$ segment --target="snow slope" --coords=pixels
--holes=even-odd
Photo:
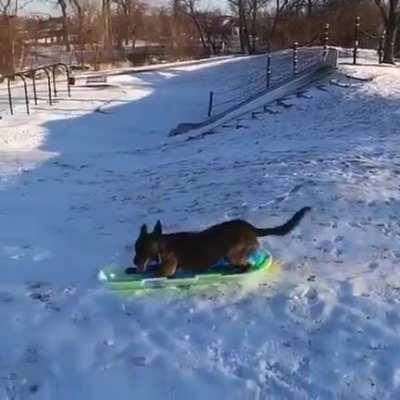
[[[189,96],[193,108],[197,98],[200,103],[201,115],[203,120],[207,115],[209,91],[214,90],[214,112],[220,112],[264,90],[266,86],[266,78],[267,60],[264,54],[250,57],[217,57],[208,62],[204,60],[165,64],[143,67],[117,69],[94,73],[82,73],[75,76],[81,86],[88,77],[92,77],[100,74],[108,76],[109,85],[121,85],[126,83],[126,75],[138,73],[144,69],[151,80],[144,85],[148,87],[163,85],[166,83],[156,78],[158,73],[165,77],[173,78],[178,76],[181,71],[199,70],[200,66],[214,65],[213,73],[206,72],[204,77],[200,72],[196,77],[197,81],[185,82],[184,77],[180,78],[179,85],[189,84],[191,88]],[[273,53],[271,59],[271,85],[274,86],[289,79],[293,73],[292,62],[293,51],[289,49]],[[321,47],[305,47],[298,50],[298,70],[299,72],[321,61],[323,52]],[[11,86],[12,90],[13,102],[21,112],[26,112],[24,91],[21,80],[17,79]],[[0,86],[0,115],[8,114],[9,110],[7,85],[4,81]],[[39,110],[42,103],[48,101],[48,88],[47,79],[37,80],[39,103]],[[62,99],[65,101],[66,88],[65,75],[60,74],[57,78],[57,91],[64,91]],[[33,102],[33,88],[31,84],[31,80],[27,79],[28,94],[31,102],[30,107],[35,109]],[[78,97],[81,91],[79,85],[77,90],[72,86],[73,96],[72,102]],[[142,87],[145,74],[141,73],[142,79],[135,82]],[[181,88],[179,96],[188,96]],[[123,79],[117,75],[125,75]],[[195,88],[196,96],[192,95]]]
[[[71,100],[62,99],[51,109],[42,103],[28,120],[20,108],[15,118],[5,117],[0,122],[0,313],[2,320],[0,347],[0,399],[13,399],[175,399],[374,399],[394,399],[400,397],[400,362],[396,354],[400,348],[399,261],[400,167],[398,125],[400,118],[400,68],[367,66],[342,66],[335,76],[279,103],[269,105],[267,111],[218,128],[213,136],[167,138],[168,131],[180,121],[203,118],[204,102],[201,95],[220,80],[232,60],[150,73],[112,77],[108,89],[77,88]],[[224,287],[191,293],[145,294],[129,298],[109,294],[95,281],[97,269],[109,263],[130,264],[133,241],[142,223],[154,224],[159,217],[166,231],[198,229],[229,218],[242,217],[260,226],[279,224],[305,204],[314,207],[312,212],[290,236],[262,240],[283,264],[267,273],[264,280],[245,287]],[[345,75],[374,79],[367,81],[348,79]]]

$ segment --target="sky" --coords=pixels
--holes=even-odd
[[[33,0],[24,8],[24,12],[21,12],[21,14],[42,14],[45,16],[49,14],[54,15],[59,15],[59,11],[58,9],[56,0],[49,1],[43,0]],[[220,5],[222,9],[226,2],[223,0],[201,0],[202,4],[206,5],[215,6]],[[167,3],[167,0],[143,0],[149,4],[158,5],[163,3]],[[95,0],[100,2],[102,0]]]

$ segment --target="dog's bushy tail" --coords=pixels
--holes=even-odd
[[[300,222],[304,216],[307,212],[311,211],[311,207],[305,207],[300,210],[294,214],[295,215],[284,224],[278,227],[261,229],[255,228],[255,232],[258,237],[260,237],[272,235],[283,236],[287,234],[293,230]]]

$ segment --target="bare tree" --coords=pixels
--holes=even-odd
[[[18,32],[19,19],[17,15],[19,11],[25,8],[32,0],[21,1],[15,0],[0,0],[0,72],[5,73],[14,73],[18,65],[17,59],[23,52],[23,47],[21,38]]]
[[[274,38],[278,24],[281,20],[284,12],[288,9],[291,4],[290,0],[275,0],[275,3],[273,16],[271,29],[268,36],[269,48],[271,44],[271,40]]]
[[[245,0],[238,0],[239,19],[239,23],[241,28],[243,46],[248,51],[246,52],[251,52],[250,35],[248,23],[248,2]]]
[[[251,43],[251,52],[256,52],[256,41],[258,29],[258,21],[261,10],[263,10],[269,1],[270,0],[249,0],[248,2],[250,21],[250,30],[252,38]]]
[[[199,38],[204,49],[207,50],[208,46],[206,41],[203,27],[201,23],[200,13],[197,8],[199,0],[182,0],[182,5],[185,6],[181,8],[182,12],[183,12],[191,19],[195,26],[199,36]]]
[[[11,12],[11,0],[0,0],[0,7],[2,16],[5,16],[10,14]]]
[[[248,19],[249,9],[248,5],[249,5],[247,0],[227,0],[231,8],[236,14],[238,19],[239,37],[240,42],[241,52],[245,53],[246,52],[251,52],[250,35],[248,25]]]
[[[18,11],[22,10],[29,4],[34,0],[27,0],[20,2],[17,0],[0,0],[0,13],[2,16],[11,15],[17,16]]]
[[[213,54],[216,54],[223,48],[224,44],[228,42],[231,31],[231,26],[227,17],[222,15],[221,11],[218,9],[212,9],[204,11],[200,14],[200,19],[203,29],[205,37],[208,47]]]
[[[317,5],[321,4],[321,0],[304,0],[300,2],[301,6],[302,6],[305,8],[307,17],[311,17],[312,16]]]
[[[111,14],[111,0],[102,0],[102,7],[103,29],[103,47],[106,52],[110,52],[112,49],[112,37]]]
[[[57,0],[57,2],[60,8],[62,15],[63,35],[63,42],[67,51],[70,51],[69,32],[68,20],[67,11],[67,4],[65,0]]]
[[[386,33],[384,47],[384,51],[383,62],[393,64],[394,62],[394,46],[400,22],[400,0],[375,0],[375,3],[379,9],[380,13],[386,29]]]
[[[170,22],[171,38],[172,46],[175,48],[179,48],[182,44],[182,40],[184,28],[184,19],[186,18],[183,4],[182,4],[181,0],[171,0],[170,8],[169,13],[170,11],[170,18],[169,16]]]
[[[116,11],[117,15],[118,26],[115,27],[115,31],[117,38],[118,44],[120,48],[124,39],[126,46],[130,40],[133,48],[135,47],[136,39],[141,21],[146,8],[145,4],[137,0],[114,0],[117,7]]]
[[[82,67],[84,63],[83,51],[84,49],[84,36],[83,32],[84,20],[84,10],[82,2],[82,0],[69,0],[72,6],[75,8],[78,25],[78,40],[80,51],[80,63]]]

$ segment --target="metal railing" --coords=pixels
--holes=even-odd
[[[374,43],[377,50],[378,61],[380,65],[383,61],[384,49],[384,45],[386,37],[386,33],[384,30],[379,36],[364,30],[361,26],[361,18],[358,16],[355,18],[353,52],[353,64],[356,65],[359,57],[359,50],[361,46],[361,42],[366,39],[368,39],[368,44]]]
[[[222,109],[233,105],[236,100],[237,104],[247,100],[243,98],[238,99],[237,93],[240,89],[247,88],[248,92],[247,98],[250,99],[257,95],[257,91],[252,90],[251,85],[255,82],[251,80],[238,87],[221,91],[213,91],[209,92],[208,107],[208,118],[225,110]],[[320,32],[308,42],[301,44],[294,42],[291,49],[292,77],[304,71],[308,68],[300,65],[299,57],[303,49],[318,44],[322,49],[322,61],[326,58],[330,45],[340,47],[342,46],[330,42],[330,24],[325,24],[321,32]],[[378,59],[379,64],[383,62],[383,57],[385,38],[385,31],[379,35],[375,35],[362,29],[360,17],[355,17],[354,34],[352,52],[353,64],[356,65],[359,57],[359,52],[361,41],[366,38],[376,44]],[[274,85],[273,79],[277,74],[274,68],[274,61],[276,57],[276,53],[268,53],[266,55],[266,62],[265,71],[259,74],[257,81],[258,94],[261,94],[275,87],[277,83],[276,81]],[[227,96],[230,92],[232,96]]]
[[[23,83],[25,100],[26,112],[29,116],[30,112],[30,108],[29,106],[30,102],[27,79],[31,79],[32,83],[34,103],[38,105],[37,86],[37,81],[36,76],[38,72],[42,71],[45,73],[47,80],[47,89],[49,106],[53,104],[53,96],[56,97],[58,93],[57,88],[56,71],[62,69],[65,71],[67,91],[69,97],[71,97],[71,88],[70,90],[71,82],[70,70],[67,64],[61,63],[52,64],[18,72],[4,77],[7,82],[7,86],[9,107],[11,115],[14,115],[14,106],[11,83],[13,81],[17,78],[21,79]],[[51,82],[50,73],[52,76],[52,85]],[[53,90],[53,95],[52,94],[52,88]]]
[[[233,88],[217,91],[210,91],[208,102],[208,118],[225,111],[236,104],[236,105],[251,99],[275,87],[282,82],[279,78],[279,72],[274,71],[274,61],[279,53],[271,53],[266,53],[265,68],[262,68],[249,78],[247,74],[248,81]],[[313,39],[305,43],[301,44],[294,42],[291,48],[285,50],[290,52],[287,62],[291,64],[290,68],[292,77],[295,76],[311,67],[305,63],[302,65],[299,57],[303,49],[319,45],[322,53],[316,58],[314,64],[319,63],[327,55],[329,38],[329,24],[326,24],[323,30],[316,35]],[[279,79],[274,80],[275,76]],[[244,92],[244,95],[240,95]]]

